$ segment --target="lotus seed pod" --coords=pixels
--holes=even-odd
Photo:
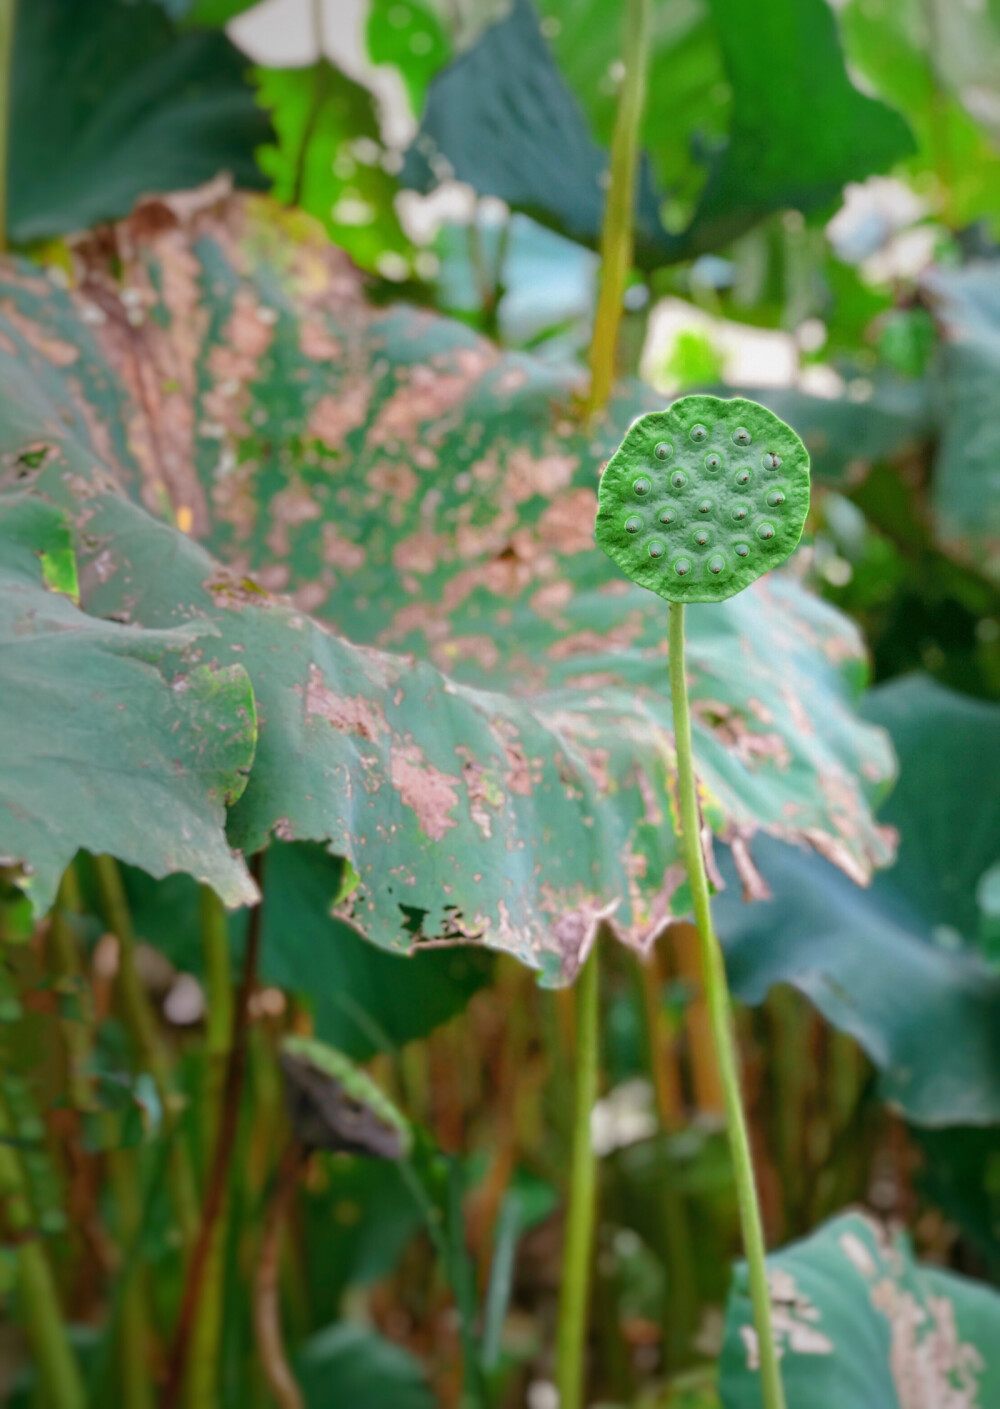
[[[797,434],[765,407],[751,401],[696,395],[677,400],[665,411],[646,414],[635,421],[605,469],[600,485],[596,535],[599,545],[633,581],[673,602],[721,601],[735,594],[788,557],[800,541],[809,505],[809,457]]]

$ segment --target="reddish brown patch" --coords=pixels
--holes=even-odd
[[[322,555],[325,563],[346,573],[353,573],[364,566],[366,559],[366,552],[362,545],[342,536],[333,522],[325,521],[321,526],[322,542]]]
[[[594,550],[594,526],[597,509],[597,496],[590,488],[578,488],[562,496],[547,507],[538,520],[538,533],[542,542],[565,555],[581,552],[590,552]]]
[[[71,343],[55,337],[21,312],[12,300],[2,300],[0,304],[0,312],[6,320],[36,352],[56,367],[64,368],[73,364],[79,359],[80,353],[78,348]],[[12,345],[10,350],[15,351]]]
[[[338,695],[327,686],[321,670],[314,661],[309,667],[309,679],[305,694],[306,715],[322,717],[339,732],[363,737],[371,742],[377,742],[381,734],[390,732],[381,706],[361,696],[346,697]]]
[[[457,821],[448,814],[459,804],[459,779],[438,769],[426,762],[418,745],[410,744],[391,748],[391,780],[403,803],[415,812],[420,829],[431,839],[439,842]]]
[[[317,401],[310,414],[307,425],[307,436],[321,441],[332,450],[343,450],[348,435],[366,423],[371,395],[371,384],[369,378],[359,375],[345,380],[337,392],[324,395]]]

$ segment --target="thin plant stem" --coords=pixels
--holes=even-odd
[[[8,248],[8,201],[9,159],[12,103],[11,80],[13,69],[13,55],[16,7],[16,0],[0,0],[0,252]]]
[[[764,1409],[784,1409],[784,1395],[772,1330],[765,1257],[766,1252],[746,1120],[741,1097],[736,1036],[722,951],[712,925],[708,879],[702,850],[685,661],[684,604],[671,602],[669,609],[669,669],[677,762],[682,846],[692,892],[695,918],[700,939],[704,988],[720,1069],[745,1253],[748,1265],[751,1299],[759,1349],[760,1375]]]
[[[597,1165],[591,1137],[591,1115],[598,1093],[599,1065],[599,978],[598,955],[596,944],[581,972],[576,987],[576,1086],[572,1138],[569,1193],[561,1273],[561,1288],[557,1334],[556,1378],[560,1409],[582,1409],[584,1392],[588,1311],[596,1206]]]
[[[278,1409],[304,1409],[303,1395],[290,1367],[285,1349],[281,1320],[279,1289],[279,1274],[282,1225],[294,1194],[299,1173],[308,1154],[304,1146],[293,1140],[287,1148],[280,1163],[267,1207],[261,1239],[254,1288],[254,1320],[257,1353]]]
[[[249,1002],[255,987],[261,936],[263,899],[250,913],[240,986],[233,1012],[232,1036],[226,1069],[219,1126],[208,1176],[199,1229],[187,1267],[175,1332],[167,1363],[167,1372],[160,1400],[160,1409],[175,1409],[181,1392],[192,1338],[209,1267],[214,1231],[223,1209],[236,1143],[246,1073]],[[263,896],[263,854],[259,852],[251,860],[251,871]]]
[[[82,968],[78,944],[69,917],[81,910],[79,883],[72,863],[64,874],[50,918],[47,938],[49,967],[57,983],[76,998],[78,1012],[61,1021],[67,1059],[67,1081],[71,1103],[78,1112],[95,1112],[96,1102],[89,1067],[95,1032],[94,1000]],[[134,1259],[129,1259],[118,1269],[121,1312],[115,1331],[118,1355],[118,1385],[123,1409],[153,1409],[154,1398],[149,1366],[150,1323],[146,1288]],[[97,1113],[108,1140],[107,1158],[117,1224],[116,1233],[120,1249],[130,1249],[136,1241],[142,1216],[135,1151],[115,1147],[114,1120],[108,1111]]]
[[[152,1078],[162,1110],[166,1134],[175,1135],[169,1173],[170,1193],[183,1245],[190,1248],[197,1230],[198,1214],[197,1190],[189,1153],[179,1131],[179,1110],[173,1094],[170,1061],[158,1029],[156,1017],[136,967],[136,938],[131,913],[118,865],[112,856],[100,855],[93,862],[105,918],[118,941],[117,991],[123,1015],[140,1060]]]
[[[610,178],[601,235],[599,291],[589,356],[591,379],[587,408],[590,414],[604,407],[615,381],[617,343],[625,290],[633,259],[635,190],[638,165],[640,127],[645,106],[651,6],[651,0],[626,0],[623,61],[625,68],[611,149]]]
[[[201,924],[207,1009],[205,1050],[206,1070],[202,1085],[203,1097],[202,1126],[206,1150],[214,1149],[221,1122],[227,1065],[233,1036],[233,992],[227,916],[220,898],[207,885],[201,891]],[[225,1198],[212,1234],[205,1270],[202,1309],[194,1325],[188,1364],[186,1401],[191,1409],[213,1409],[216,1403],[225,1290],[225,1255],[228,1203]]]
[[[35,1362],[42,1392],[40,1398],[50,1409],[85,1409],[84,1383],[67,1335],[51,1267],[36,1230],[25,1173],[13,1142],[14,1131],[3,1090],[0,1086],[0,1204],[4,1208],[7,1225],[17,1240],[17,1284],[23,1321]]]

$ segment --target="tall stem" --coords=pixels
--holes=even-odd
[[[282,1225],[293,1198],[299,1173],[308,1152],[300,1143],[293,1141],[282,1158],[266,1213],[258,1258],[254,1297],[254,1321],[259,1359],[279,1409],[304,1409],[304,1398],[288,1362],[281,1323],[279,1278]]]
[[[208,1273],[216,1225],[223,1211],[237,1137],[246,1071],[250,999],[256,985],[263,902],[263,853],[259,852],[251,860],[251,870],[262,894],[262,900],[250,913],[241,981],[233,1013],[232,1034],[225,1075],[219,1125],[213,1150],[197,1237],[188,1263],[173,1341],[168,1359],[167,1372],[160,1400],[160,1409],[174,1409],[180,1396],[200,1302]]]
[[[8,188],[12,98],[11,83],[16,5],[16,0],[0,0],[0,251],[6,250],[8,241]]]
[[[684,604],[670,603],[669,668],[673,710],[683,850],[693,897],[693,907],[700,943],[705,994],[720,1069],[755,1324],[759,1347],[761,1385],[765,1409],[784,1409],[784,1395],[772,1331],[763,1233],[746,1121],[741,1098],[736,1038],[722,952],[712,925],[709,889],[701,841],[685,663]]]
[[[226,1071],[233,1034],[233,996],[227,915],[221,900],[207,885],[201,891],[201,923],[207,1009],[206,1018],[206,1071],[203,1080],[202,1128],[206,1150],[214,1149],[221,1122]],[[227,1203],[225,1199],[212,1235],[205,1268],[201,1310],[193,1329],[188,1369],[186,1401],[190,1409],[211,1409],[216,1403],[225,1288],[225,1250],[227,1227]]]
[[[140,1060],[152,1078],[162,1110],[167,1135],[177,1132],[171,1159],[169,1179],[172,1201],[184,1246],[191,1247],[197,1228],[197,1191],[188,1151],[176,1128],[179,1120],[179,1110],[173,1094],[170,1061],[157,1026],[157,1020],[135,964],[136,938],[130,910],[119,868],[113,856],[101,855],[94,858],[94,868],[106,920],[118,940],[118,994],[124,1018]]]
[[[634,210],[640,127],[645,104],[651,0],[626,0],[623,62],[625,67],[611,150],[610,177],[600,243],[601,262],[598,300],[589,357],[591,383],[587,406],[590,413],[599,410],[607,401],[614,383],[617,344],[626,284],[632,263]]]
[[[599,982],[598,953],[596,944],[581,972],[576,987],[576,1087],[573,1126],[569,1194],[563,1254],[557,1341],[556,1375],[560,1409],[582,1409],[585,1380],[586,1339],[596,1200],[596,1163],[591,1136],[591,1114],[597,1097],[599,1069]]]
[[[23,1320],[36,1365],[44,1403],[54,1409],[84,1409],[85,1393],[80,1371],[66,1333],[52,1270],[36,1231],[24,1171],[13,1141],[15,1134],[3,1090],[0,1086],[0,1200],[8,1226],[17,1239],[18,1292]]]

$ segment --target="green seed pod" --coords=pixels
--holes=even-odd
[[[679,399],[665,411],[645,414],[635,421],[605,469],[600,485],[596,535],[598,544],[634,582],[673,602],[715,602],[731,597],[790,556],[801,537],[809,505],[809,457],[797,434],[768,409],[752,401],[697,395]]]

